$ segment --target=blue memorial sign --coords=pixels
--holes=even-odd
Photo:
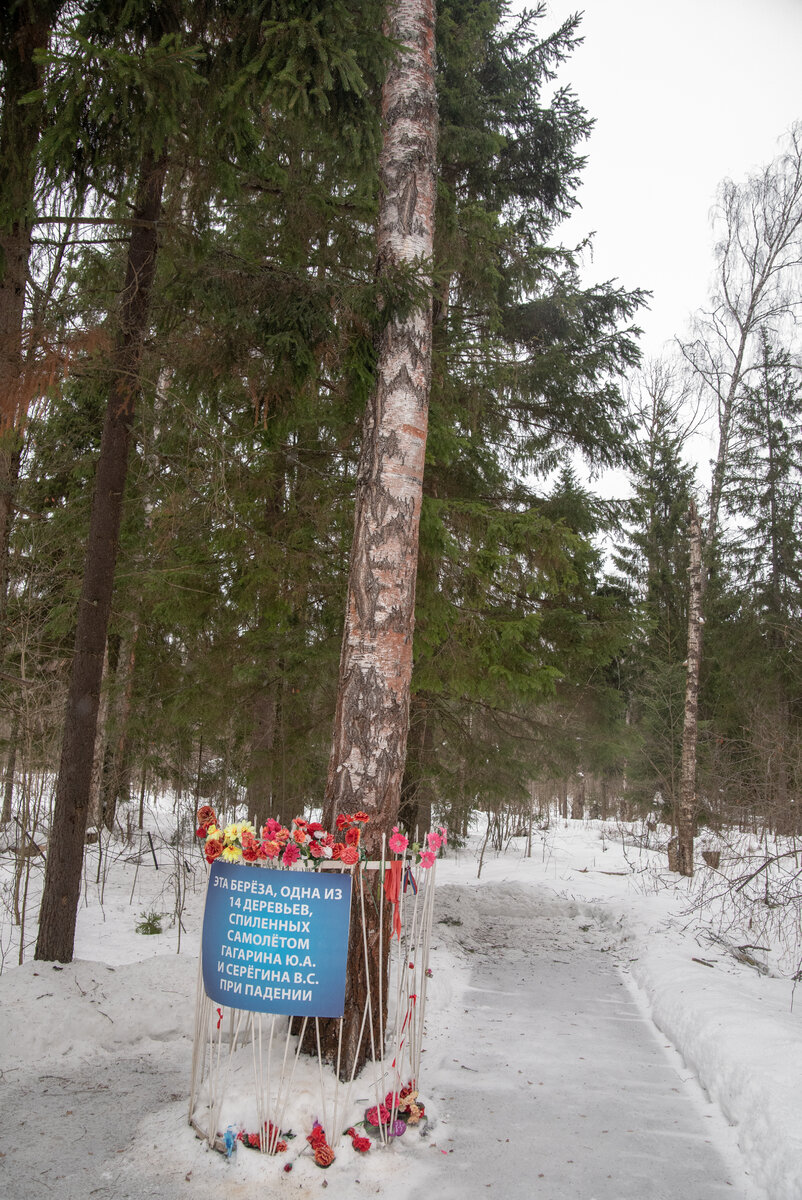
[[[226,863],[217,860],[212,864],[205,906],[202,939],[202,967],[204,990],[214,1002],[249,1011],[315,1017],[343,1016],[352,880],[350,873],[294,872]]]

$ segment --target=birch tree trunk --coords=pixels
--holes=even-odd
[[[376,386],[366,410],[356,492],[355,521],[333,737],[324,808],[324,823],[331,829],[339,810],[364,810],[370,817],[365,840],[369,854],[376,855],[399,812],[408,731],[418,544],[431,374],[432,298],[420,307],[388,321],[379,342]],[[436,186],[437,107],[435,85],[434,0],[390,0],[384,33],[404,48],[389,68],[382,94],[384,133],[380,165],[377,274],[405,265],[428,271],[433,251]],[[363,1066],[371,1042],[377,1044],[385,1021],[377,1003],[380,977],[386,1009],[387,958],[390,940],[389,905],[366,904],[365,957],[359,905],[353,905],[342,1039],[341,1070]],[[373,1032],[366,1031],[358,1051],[360,1028],[369,988],[373,998]],[[323,1031],[324,1052],[333,1059],[338,1055],[336,1022]],[[378,871],[366,871],[361,884],[374,896],[382,894]]]
[[[139,366],[147,328],[152,287],[156,269],[158,222],[167,161],[154,162],[147,156],[142,165],[121,306],[120,330],[115,348],[107,408],[100,448],[76,630],[75,651],[71,671],[60,766],[35,955],[37,959],[71,962],[72,958],[103,665],[111,605],[134,410],[139,383]]]
[[[432,300],[420,308],[388,322],[380,339],[376,386],[366,411],[356,496],[355,523],[332,749],[329,765],[324,820],[330,827],[339,810],[362,809],[372,818],[366,832],[374,851],[396,818],[399,806],[407,740],[418,544],[431,372]],[[427,265],[432,258],[436,193],[436,110],[433,0],[391,0],[385,32],[404,48],[388,72],[381,101],[385,126],[380,166],[380,205],[378,227],[378,272],[404,264]]]
[[[694,870],[693,850],[696,818],[696,761],[698,722],[698,695],[701,658],[702,626],[701,618],[702,598],[702,539],[700,522],[695,503],[691,501],[689,514],[690,556],[689,579],[688,631],[687,669],[681,764],[680,799],[678,810],[677,832],[678,870],[680,874],[691,877]]]

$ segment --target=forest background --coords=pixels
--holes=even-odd
[[[422,280],[414,270],[376,280],[375,249],[381,80],[393,48],[381,36],[381,3],[61,3],[15,4],[2,17],[0,361],[3,423],[0,450],[0,737],[4,756],[3,821],[18,849],[14,888],[18,902],[51,823],[104,412],[115,387],[128,404],[119,545],[107,626],[95,628],[104,667],[87,810],[98,839],[130,838],[152,791],[173,792],[187,832],[199,805],[286,819],[321,803],[331,740],[362,420],[382,321],[420,301]],[[497,839],[553,804],[572,816],[647,813],[677,824],[687,683],[691,501],[703,515],[704,593],[693,821],[796,836],[800,776],[802,407],[795,335],[802,212],[802,160],[795,130],[767,169],[720,191],[713,239],[717,276],[709,307],[673,358],[641,366],[636,324],[646,294],[580,275],[581,248],[561,245],[558,228],[576,206],[590,118],[563,79],[581,26],[575,17],[552,29],[542,8],[518,14],[502,1],[455,0],[437,5],[438,188],[433,269],[434,355],[415,620],[415,660],[401,817],[412,830],[439,818],[459,837],[478,808]],[[686,447],[700,414],[712,415],[718,433],[712,481],[698,480]],[[620,503],[597,497],[581,464],[626,470],[633,497]],[[135,253],[153,264],[147,290],[135,269],[143,312],[126,310]]]

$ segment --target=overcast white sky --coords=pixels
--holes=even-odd
[[[594,260],[588,267],[588,279],[618,278],[625,285],[653,290],[652,312],[642,312],[645,351],[656,355],[663,341],[683,332],[688,316],[705,302],[712,265],[712,242],[709,215],[719,181],[727,176],[738,180],[776,156],[779,138],[802,113],[802,0],[587,0],[584,6],[561,0],[549,0],[544,32],[575,11],[584,11],[581,31],[585,40],[562,70],[561,81],[570,84],[597,125],[587,147],[588,162],[579,196],[583,209],[560,233],[565,242],[576,242],[585,232],[596,230]]]

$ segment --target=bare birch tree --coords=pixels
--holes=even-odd
[[[680,344],[682,353],[712,404],[718,435],[703,548],[698,614],[689,606],[689,648],[696,645],[698,653],[688,654],[686,694],[698,694],[702,636],[699,623],[706,586],[720,531],[720,507],[730,458],[736,402],[755,371],[760,371],[760,330],[775,330],[802,315],[802,292],[799,287],[802,264],[802,124],[791,129],[785,151],[764,170],[739,185],[729,180],[722,183],[713,219],[721,234],[716,246],[716,279],[711,308],[699,315],[693,340]],[[692,810],[683,802],[680,807],[679,843],[681,874],[693,874],[693,843],[696,803]],[[695,792],[696,730],[685,727],[683,735],[683,790],[686,770],[693,770]],[[685,723],[697,724],[696,706],[686,704]],[[693,746],[693,755],[686,765],[685,750]]]

